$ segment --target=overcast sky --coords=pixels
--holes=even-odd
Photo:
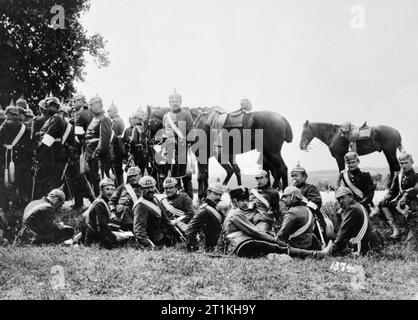
[[[107,41],[111,64],[108,68],[100,69],[92,63],[87,66],[86,82],[79,84],[79,89],[89,97],[98,93],[108,106],[114,100],[126,122],[129,114],[139,106],[154,105],[168,105],[168,97],[174,87],[183,96],[183,106],[208,106],[219,105],[232,111],[239,108],[240,99],[249,98],[255,110],[270,110],[279,112],[289,120],[294,132],[294,143],[284,145],[282,154],[290,169],[299,161],[309,170],[336,169],[336,163],[325,147],[307,153],[298,149],[304,120],[338,123],[349,121],[359,125],[365,121],[373,125],[386,124],[400,130],[405,148],[418,158],[418,109],[418,2],[411,0],[336,1],[332,0],[152,0],[92,0],[91,10],[83,19],[88,31],[101,33]],[[362,166],[383,167],[387,165],[383,153],[361,157]],[[240,158],[244,173],[254,167],[254,156]],[[364,9],[364,21],[360,19]]]

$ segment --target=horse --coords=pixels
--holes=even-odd
[[[349,150],[349,140],[341,134],[340,125],[318,122],[309,122],[308,120],[304,123],[300,143],[300,149],[306,151],[313,138],[317,138],[328,146],[332,156],[336,159],[339,171],[343,171],[345,167],[344,156]],[[390,168],[390,182],[395,174],[400,168],[396,154],[397,150],[402,151],[402,141],[400,133],[395,129],[391,127],[383,125],[372,127],[370,138],[366,140],[360,140],[356,141],[357,147],[357,153],[360,155],[366,155],[376,151],[384,153]]]
[[[269,111],[258,111],[244,114],[242,128],[236,128],[241,136],[241,148],[229,148],[228,153],[228,163],[220,161],[221,165],[227,170],[227,176],[224,183],[228,183],[233,171],[237,176],[238,184],[241,184],[240,170],[235,161],[235,155],[252,150],[262,151],[258,163],[262,164],[263,169],[271,173],[274,179],[273,187],[278,188],[280,180],[284,189],[288,184],[288,169],[281,155],[282,146],[285,141],[289,143],[293,141],[293,133],[290,124],[283,116],[278,113]],[[221,157],[220,153],[217,154],[213,152],[213,147],[210,143],[206,143],[208,149],[207,150],[205,161],[199,161],[199,150],[195,151],[198,162],[198,166],[199,198],[204,197],[208,184],[208,159],[212,156],[217,155],[218,162]],[[211,108],[184,108],[189,110],[192,116],[195,128],[203,130],[206,138],[210,137],[212,128],[207,123]],[[153,131],[152,135],[162,128],[162,116],[171,109],[159,107],[155,108],[148,106],[147,111],[150,130]],[[244,148],[242,145],[244,143],[243,134],[243,129],[249,129],[251,133],[251,143]],[[262,145],[256,144],[254,132],[257,130],[262,130]],[[246,150],[249,146],[250,150]],[[196,139],[193,143],[195,145]]]

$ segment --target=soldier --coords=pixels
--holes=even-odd
[[[257,226],[261,231],[268,232],[272,232],[275,219],[279,219],[280,207],[279,201],[280,201],[278,192],[272,188],[269,178],[269,174],[264,170],[259,170],[255,177],[257,184],[257,188],[252,189],[250,193],[250,203],[249,207],[256,210],[258,214],[258,221]]]
[[[46,102],[46,109],[47,113],[52,115],[45,123],[38,134],[40,141],[35,153],[35,178],[34,198],[44,195],[49,188],[56,188],[62,185],[62,179],[69,186],[67,177],[68,163],[74,159],[74,150],[73,148],[75,140],[73,126],[59,113],[60,103],[56,97],[49,97]]]
[[[90,170],[86,175],[88,179],[93,186],[95,194],[99,194],[99,183],[100,179],[99,172],[99,166],[102,171],[102,176],[106,167],[108,168],[111,160],[110,147],[110,140],[112,132],[111,125],[111,121],[105,114],[103,107],[103,103],[101,97],[95,96],[90,101],[90,107],[94,117],[89,125],[85,136],[86,144],[86,152],[85,154]]]
[[[197,212],[189,223],[186,231],[187,243],[187,247],[189,251],[196,251],[199,249],[196,237],[199,232],[202,231],[205,237],[204,245],[206,251],[213,251],[218,241],[222,229],[222,225],[225,219],[224,213],[217,209],[217,205],[220,201],[224,192],[224,186],[218,183],[216,183],[209,185],[206,196],[205,203],[200,206]]]
[[[17,107],[9,106],[6,110],[7,119],[0,128],[0,165],[1,171],[2,185],[0,197],[0,206],[5,209],[7,208],[10,200],[15,208],[23,208],[29,203],[31,194],[31,174],[30,170],[31,164],[31,155],[32,143],[30,137],[30,129],[19,121],[19,112]]]
[[[334,250],[333,254],[338,255],[343,255],[351,252],[355,256],[365,254],[371,250],[378,250],[381,245],[381,241],[370,222],[367,211],[363,205],[356,201],[353,192],[348,187],[340,187],[335,193],[335,197],[343,210],[342,217],[342,222],[340,226],[334,246]]]
[[[141,198],[135,203],[133,208],[134,214],[134,226],[133,228],[136,241],[140,248],[152,248],[165,246],[170,246],[172,243],[172,235],[178,235],[178,233],[174,226],[166,215],[165,210],[161,210],[160,203],[154,195],[156,190],[156,181],[150,176],[143,176],[139,182],[142,194]]]
[[[282,197],[288,209],[284,216],[283,222],[277,236],[277,238],[287,243],[291,246],[295,248],[308,249],[312,248],[313,240],[312,242],[313,237],[314,221],[313,213],[303,203],[303,197],[300,189],[293,186],[289,186],[283,191]]]
[[[108,178],[104,178],[99,182],[100,192],[99,197],[95,200],[87,211],[83,213],[83,217],[84,223],[82,227],[81,243],[89,246],[93,244],[97,244],[101,247],[108,249],[111,249],[119,246],[129,239],[128,235],[118,231],[112,231],[110,223],[110,210],[108,202],[115,189],[114,181]]]
[[[16,238],[15,243],[19,244],[22,243],[41,245],[41,244],[60,243],[72,238],[74,231],[72,227],[64,225],[62,222],[57,222],[58,215],[65,200],[65,193],[60,189],[53,189],[47,196],[29,203],[26,207],[24,211],[22,223],[22,228],[19,232]]]
[[[411,155],[409,153],[403,152],[397,157],[401,168],[400,172],[397,172],[393,178],[391,186],[385,198],[380,202],[379,207],[385,215],[389,223],[394,229],[393,233],[391,237],[395,238],[399,237],[400,233],[399,229],[393,220],[393,213],[399,212],[405,215],[407,221],[408,233],[406,241],[411,249],[417,249],[418,236],[417,231],[417,217],[418,213],[417,204],[418,200],[417,196],[418,192],[418,173],[416,173],[413,167],[414,162]]]
[[[298,164],[296,167],[291,170],[291,176],[294,186],[300,189],[303,197],[303,203],[311,210],[314,215],[315,223],[314,228],[314,232],[315,236],[314,240],[319,239],[321,240],[323,247],[329,239],[335,238],[334,229],[333,223],[326,215],[321,212],[322,200],[321,195],[318,189],[315,185],[309,184],[307,182],[308,175],[305,169]]]
[[[87,170],[84,165],[85,162],[84,153],[86,147],[85,138],[85,134],[93,116],[92,112],[88,108],[88,104],[85,96],[81,94],[74,96],[74,113],[70,121],[74,127],[75,137],[74,152],[75,150],[74,160],[71,164],[71,166],[68,170],[69,174],[69,181],[74,194],[74,203],[73,210],[81,210],[84,206],[84,202],[83,198],[88,198],[92,204],[96,196],[92,188],[87,179],[85,174]]]
[[[23,121],[27,128],[32,128],[33,123],[34,115],[33,111],[30,109],[26,109],[24,110],[25,114],[24,121]]]
[[[182,182],[183,188],[188,195],[193,199],[192,177],[190,172],[187,172],[187,135],[193,126],[193,120],[190,111],[188,110],[181,109],[182,98],[180,94],[175,92],[169,96],[169,103],[172,110],[164,115],[163,120],[163,125],[165,129],[165,134],[167,138],[165,144],[167,147],[167,161],[170,166],[171,164],[171,175],[174,177],[180,177]]]
[[[374,194],[376,187],[369,172],[365,171],[362,171],[359,167],[360,160],[358,154],[354,152],[349,152],[344,156],[347,168],[340,173],[338,179],[337,183],[338,187],[343,186],[348,187],[353,193],[355,197],[355,200],[361,204],[365,207],[369,214],[374,206],[373,201]]]
[[[141,170],[137,167],[129,167],[127,174],[127,182],[119,187],[118,188],[119,190],[115,191],[110,199],[109,204],[110,209],[111,213],[111,221],[116,223],[121,226],[121,229],[127,231],[133,231],[133,222],[134,218],[132,209],[135,202],[137,202],[141,195],[139,186],[139,182],[141,177]]]
[[[229,192],[232,204],[232,208],[229,212],[225,220],[223,227],[223,236],[220,240],[220,244],[223,245],[224,253],[237,255],[243,257],[257,257],[264,256],[271,253],[282,254],[287,254],[293,257],[299,257],[303,258],[308,257],[319,259],[327,256],[331,253],[332,247],[332,242],[330,241],[326,249],[319,251],[314,251],[295,248],[288,245],[282,241],[260,230],[250,221],[245,213],[249,197],[247,188],[237,188]]]
[[[170,220],[172,220],[175,226],[184,234],[185,234],[188,224],[194,216],[193,203],[192,199],[185,193],[178,190],[177,186],[178,184],[176,179],[171,177],[167,177],[163,183],[164,193],[159,199],[160,202]]]
[[[41,100],[38,105],[39,109],[39,114],[41,115],[36,116],[33,121],[33,126],[32,130],[31,135],[32,138],[36,136],[39,132],[45,123],[54,113],[52,113],[48,110],[46,108],[46,102],[48,98],[44,98],[46,99]]]
[[[112,169],[115,175],[117,185],[123,184],[123,168],[122,170],[123,161],[125,158],[125,148],[123,142],[123,133],[125,129],[125,125],[123,120],[118,114],[118,109],[116,105],[112,102],[111,106],[107,110],[109,116],[112,121],[112,130],[113,132],[111,142],[113,149]]]
[[[138,166],[142,163],[144,163],[144,156],[139,144],[140,136],[143,130],[143,122],[145,118],[145,113],[141,110],[139,110],[133,114],[129,118],[129,122],[130,126],[124,131],[123,136],[123,142],[124,144],[127,163],[126,167],[133,166]]]

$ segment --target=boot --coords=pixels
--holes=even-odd
[[[387,220],[387,222],[389,225],[393,230],[393,232],[390,238],[395,239],[399,238],[400,234],[401,234],[399,229],[397,225],[395,223],[392,214],[389,209],[384,207],[382,210]]]
[[[324,258],[328,256],[332,253],[333,244],[332,240],[331,242],[330,240],[326,248],[320,251],[307,250],[290,247],[288,247],[288,255],[292,257],[298,257],[302,258],[309,257],[315,259],[320,259]]]

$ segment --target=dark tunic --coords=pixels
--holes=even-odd
[[[367,205],[366,210],[368,205],[373,206],[373,199],[376,187],[369,172],[361,170],[358,168],[354,170],[348,170],[348,176],[352,184],[357,188],[363,193],[363,198],[361,198],[352,190],[354,195],[354,199],[364,205]],[[342,186],[349,187],[344,178],[344,170],[339,175],[337,185]]]

